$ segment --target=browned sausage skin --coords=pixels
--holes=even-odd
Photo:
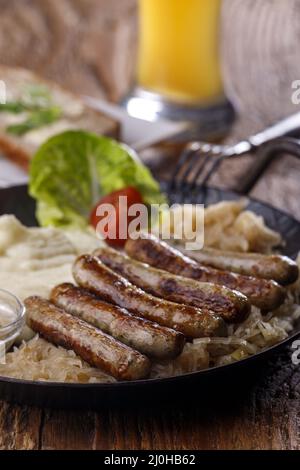
[[[91,365],[101,369],[118,379],[123,380],[136,380],[145,378],[150,374],[151,363],[147,357],[132,349],[85,322],[65,312],[47,300],[40,297],[34,296],[26,299],[25,304],[28,325],[35,331],[54,344],[62,346],[67,349],[71,349],[83,359]]]
[[[171,274],[165,271],[154,268],[144,263],[139,262],[130,258],[125,254],[108,247],[95,250],[94,255],[114,271],[125,277],[131,282],[154,296],[161,297],[170,301],[193,306],[214,311],[226,321],[230,323],[238,323],[244,321],[248,316],[250,312],[250,304],[246,296],[236,291],[233,291],[223,286],[210,283],[205,283]]]
[[[140,261],[175,274],[205,282],[209,282],[226,286],[231,289],[239,291],[248,297],[251,303],[261,309],[267,311],[274,310],[282,304],[285,298],[285,290],[274,281],[245,276],[231,272],[223,271],[201,265],[184,255],[178,250],[162,241],[153,235],[148,233],[141,233],[139,238],[135,239],[128,239],[125,246],[125,249],[129,256]]]
[[[209,336],[223,336],[227,335],[227,330],[226,325],[223,319],[209,310],[203,311],[194,307],[178,304],[154,297],[132,284],[127,280],[110,269],[106,266],[97,258],[89,255],[85,255],[78,258],[75,262],[73,268],[73,274],[76,281],[80,286],[87,289],[106,301],[113,303],[149,320],[174,329],[183,333],[185,336],[193,338]]]
[[[240,253],[207,248],[200,250],[185,250],[183,246],[179,245],[178,249],[187,256],[204,265],[213,267],[219,269],[232,271],[240,274],[273,280],[282,285],[288,285],[295,282],[299,275],[299,269],[296,262],[285,256],[275,254],[269,255],[254,253]]]
[[[85,290],[68,283],[64,283],[57,286],[52,290],[50,298],[53,303],[62,308],[67,312],[91,324],[131,347],[145,354],[158,359],[168,359],[173,358],[180,354],[185,343],[185,339],[182,334],[173,330],[159,325],[142,318],[135,317],[126,310],[115,305],[110,304],[97,298]]]

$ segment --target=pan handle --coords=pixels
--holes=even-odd
[[[283,154],[288,154],[300,159],[300,140],[292,137],[287,137],[283,138],[277,139],[266,144],[259,148],[253,157],[255,161],[250,169],[248,169],[247,174],[243,176],[242,180],[235,189],[238,192],[242,194],[248,194],[253,188],[274,159]]]
[[[299,112],[281,120],[275,124],[252,136],[248,139],[253,148],[257,148],[274,140],[286,136],[295,136],[299,135],[300,129],[300,112]]]

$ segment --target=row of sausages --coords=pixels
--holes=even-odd
[[[36,296],[26,299],[27,322],[31,328],[53,343],[73,350],[88,363],[105,371],[119,380],[135,380],[145,378],[150,374],[151,360],[173,359],[180,354],[187,340],[200,337],[227,336],[227,323],[241,323],[249,316],[251,303],[266,311],[275,310],[285,299],[285,289],[269,277],[271,272],[276,272],[276,266],[280,267],[281,284],[295,281],[298,276],[298,269],[295,263],[287,258],[278,256],[268,257],[259,256],[255,261],[247,259],[242,272],[223,271],[215,266],[218,254],[208,253],[204,263],[200,264],[177,249],[163,242],[150,234],[144,234],[136,239],[129,239],[126,244],[126,254],[107,247],[98,249],[92,255],[83,255],[76,260],[73,267],[73,276],[78,286],[67,283],[54,287],[49,301]],[[226,257],[226,267],[241,271],[241,260],[230,263],[229,253]],[[225,263],[224,258],[220,258],[220,263]],[[257,277],[247,275],[257,273]]]

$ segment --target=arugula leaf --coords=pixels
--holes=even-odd
[[[62,109],[52,103],[50,92],[47,87],[38,85],[31,85],[26,88],[22,100],[9,102],[4,104],[0,104],[0,112],[10,112],[16,114],[27,112],[28,116],[29,117],[22,122],[17,124],[11,125],[6,128],[7,132],[17,136],[21,136],[32,130],[39,128],[57,121],[62,115]]]
[[[90,212],[101,196],[126,187],[133,186],[140,191],[145,203],[149,204],[154,203],[158,204],[166,202],[166,198],[160,191],[159,185],[153,178],[150,172],[140,161],[135,158],[127,147],[110,138],[83,131],[67,131],[51,138],[40,147],[31,162],[29,192],[37,201],[37,216],[39,223],[43,226],[49,225],[66,227],[70,226],[83,227],[88,224]]]
[[[58,120],[62,115],[61,108],[52,106],[52,108],[38,110],[33,112],[29,115],[28,119],[18,124],[11,125],[6,128],[7,132],[14,135],[21,136],[32,130],[39,128],[52,123]]]
[[[30,85],[24,90],[23,99],[21,100],[13,101],[5,103],[0,103],[0,112],[7,112],[16,113],[16,114],[28,111],[35,111],[47,108],[47,109],[52,107],[52,102],[50,92],[48,88],[44,86],[36,85]]]
[[[0,104],[0,112],[10,112],[16,114],[22,113],[28,109],[26,105],[20,101],[15,101],[17,102],[11,102]]]

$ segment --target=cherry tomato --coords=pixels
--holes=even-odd
[[[134,187],[128,187],[123,189],[113,192],[101,198],[92,211],[90,217],[90,223],[105,239],[109,245],[117,247],[123,247],[128,237],[128,229],[129,223],[136,217],[132,216],[128,216],[128,209],[134,204],[143,204],[142,196]],[[108,211],[107,204],[111,205],[115,209],[112,213]],[[126,198],[126,207],[124,204],[124,198],[120,199],[121,195]],[[124,229],[121,228],[121,223],[126,224]],[[123,235],[119,232],[123,231]],[[124,234],[125,230],[125,238],[123,238]]]

